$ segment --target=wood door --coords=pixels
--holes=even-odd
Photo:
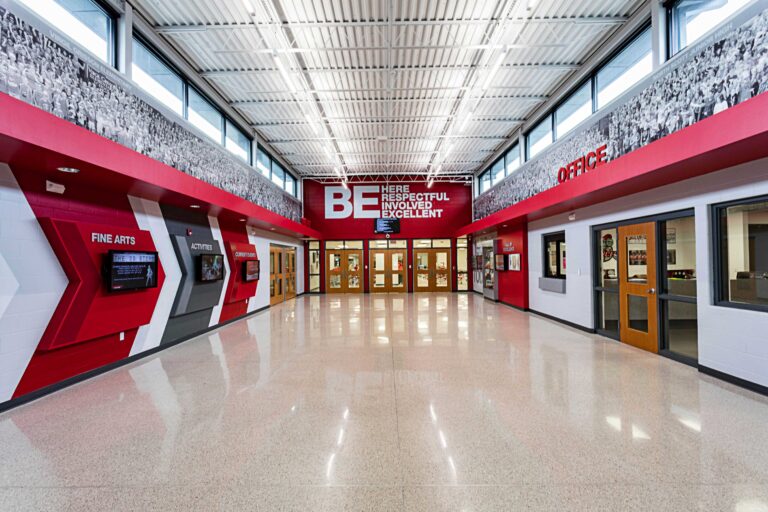
[[[284,278],[285,300],[295,298],[297,293],[296,290],[296,248],[286,248],[283,250],[284,258]]]
[[[449,248],[442,248],[438,249],[414,249],[414,291],[451,291],[451,260]]]
[[[326,293],[359,293],[363,292],[363,277],[362,250],[326,250]]]
[[[657,275],[655,222],[619,227],[620,328],[620,337],[623,342],[654,353],[658,353],[658,302],[656,293],[657,285]]]
[[[369,266],[370,282],[370,291],[373,293],[396,292],[407,292],[406,276],[407,260],[406,256],[407,252],[405,249],[370,249],[370,262]]]
[[[285,301],[285,296],[283,278],[284,277],[283,270],[284,266],[283,257],[283,252],[280,247],[270,246],[270,306]]]

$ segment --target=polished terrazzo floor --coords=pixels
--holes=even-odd
[[[264,510],[327,511],[702,510],[746,512],[768,511],[768,399],[701,374],[690,367],[465,294],[304,296],[137,362],[0,415],[0,510]]]

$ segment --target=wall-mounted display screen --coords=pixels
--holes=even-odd
[[[158,252],[120,251],[110,251],[107,257],[106,272],[107,286],[110,291],[124,291],[158,287]]]
[[[200,281],[205,282],[211,282],[221,280],[224,278],[224,256],[221,254],[202,254],[200,257]]]
[[[260,264],[259,260],[248,260],[243,263],[243,278],[245,282],[250,282],[255,281],[259,279],[260,269]]]
[[[375,234],[400,234],[400,219],[390,218],[380,218],[375,220],[375,225],[374,230]]]

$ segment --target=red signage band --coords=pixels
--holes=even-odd
[[[584,173],[594,170],[607,162],[607,157],[606,153],[607,145],[602,145],[599,148],[560,168],[558,172],[558,182],[563,183]]]

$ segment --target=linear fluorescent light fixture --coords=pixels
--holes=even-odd
[[[294,86],[293,82],[290,77],[277,52],[273,52],[272,57],[273,60],[286,85],[291,93],[295,93],[296,90]]]
[[[249,1],[251,0],[242,0],[243,5],[247,12],[250,16],[255,16],[255,10],[253,4]]]

